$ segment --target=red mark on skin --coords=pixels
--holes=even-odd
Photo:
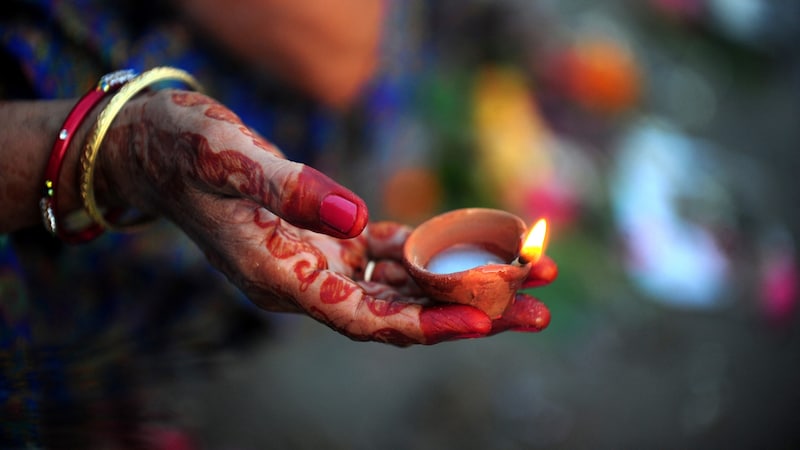
[[[172,94],[172,99],[173,103],[179,106],[190,107],[194,106],[203,105],[215,104],[216,102],[212,99],[204,95],[193,92],[176,92]]]
[[[263,210],[257,209],[254,212],[254,216],[253,221],[257,226],[263,229],[273,229],[277,227],[280,223],[280,219],[272,217],[271,215],[265,214],[264,215]]]
[[[300,283],[299,290],[304,293],[308,288],[319,276],[322,272],[321,271],[325,265],[323,256],[323,260],[317,259],[318,263],[315,267],[310,261],[300,261],[296,263],[293,269],[296,277]]]
[[[189,107],[207,105],[211,105],[204,113],[207,117],[239,125],[239,130],[244,134],[251,139],[254,145],[278,156],[283,157],[279,150],[274,146],[257,136],[247,127],[241,124],[241,119],[232,111],[207,96],[193,92],[176,92],[172,94],[172,102],[178,106]]]
[[[420,313],[420,325],[426,340],[425,344],[432,344],[449,340],[486,336],[491,330],[493,324],[486,314],[475,308],[463,305],[429,306]]]
[[[276,258],[281,259],[285,259],[302,252],[309,252],[313,251],[313,248],[307,244],[290,236],[282,228],[277,227],[271,235],[266,239],[266,247],[271,254]]]
[[[376,316],[381,317],[387,317],[398,313],[410,306],[406,303],[395,301],[376,299],[369,299],[367,302],[368,309]]]
[[[348,298],[357,290],[357,286],[338,277],[334,276],[328,276],[323,282],[320,288],[320,300],[326,304],[335,304],[340,303]]]
[[[168,196],[176,196],[180,193],[184,192],[186,184],[185,176],[178,170],[165,170],[162,162],[164,158],[163,149],[170,148],[175,150],[174,155],[180,158],[174,165],[178,166],[187,161],[180,156],[192,154],[191,143],[183,139],[176,140],[171,132],[160,130],[157,124],[144,118],[139,122],[128,125],[128,131],[119,135],[127,140],[128,148],[145,152],[146,158],[138,158],[133,155],[116,155],[117,157],[123,156],[130,160],[142,159],[142,168],[147,176],[155,185],[159,187],[158,192],[161,199]],[[108,139],[112,140],[118,137],[112,133]],[[119,143],[120,147],[126,145]],[[130,163],[126,161],[126,165]]]
[[[210,118],[227,122],[233,124],[240,124],[241,122],[238,116],[229,109],[219,104],[213,104],[205,111],[205,115]]]
[[[190,133],[184,133],[183,137],[192,143],[197,153],[197,160],[195,166],[198,176],[211,185],[220,188],[232,184],[234,179],[238,181],[237,190],[245,195],[256,197],[263,199],[266,197],[263,168],[256,162],[236,150],[223,150],[216,152],[212,149],[206,138],[202,135]]]
[[[327,268],[327,260],[319,249],[303,241],[294,238],[288,234],[284,230],[277,226],[280,220],[276,220],[276,226],[266,240],[265,246],[272,256],[282,260],[298,254],[311,255],[311,261],[306,259],[299,261],[294,265],[293,269],[296,278],[300,283],[299,289],[304,292],[308,289],[309,285],[316,280],[323,269]],[[259,217],[257,213],[254,221],[258,224]]]

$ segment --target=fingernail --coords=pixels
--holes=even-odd
[[[330,194],[324,198],[320,206],[319,212],[320,220],[327,225],[345,234],[346,234],[352,229],[357,217],[358,208],[356,204],[338,195]]]

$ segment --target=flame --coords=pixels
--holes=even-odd
[[[532,227],[528,233],[523,243],[519,256],[520,262],[527,263],[536,263],[544,253],[546,247],[547,233],[547,220],[543,218],[537,221]]]

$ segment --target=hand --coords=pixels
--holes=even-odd
[[[231,111],[203,95],[178,91],[159,91],[131,102],[120,114],[101,149],[98,171],[98,194],[104,193],[106,203],[127,203],[145,211],[164,215],[181,227],[202,249],[210,261],[259,306],[270,311],[303,312],[353,339],[381,341],[397,345],[428,344],[459,338],[484,336],[507,330],[539,331],[549,323],[549,313],[542,303],[530,296],[520,295],[502,318],[492,322],[483,312],[469,306],[437,303],[422,297],[399,262],[401,249],[410,229],[393,223],[374,223],[367,228],[367,209],[361,199],[314,169],[284,159],[277,148],[252,133]],[[555,276],[555,265],[545,258],[532,273],[531,283],[550,282]],[[369,282],[364,280],[364,270],[369,260],[379,261]]]

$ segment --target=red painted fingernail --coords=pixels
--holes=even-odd
[[[354,226],[357,216],[358,208],[356,204],[338,195],[330,194],[324,198],[320,206],[319,212],[320,220],[327,225],[342,233],[347,234]]]

